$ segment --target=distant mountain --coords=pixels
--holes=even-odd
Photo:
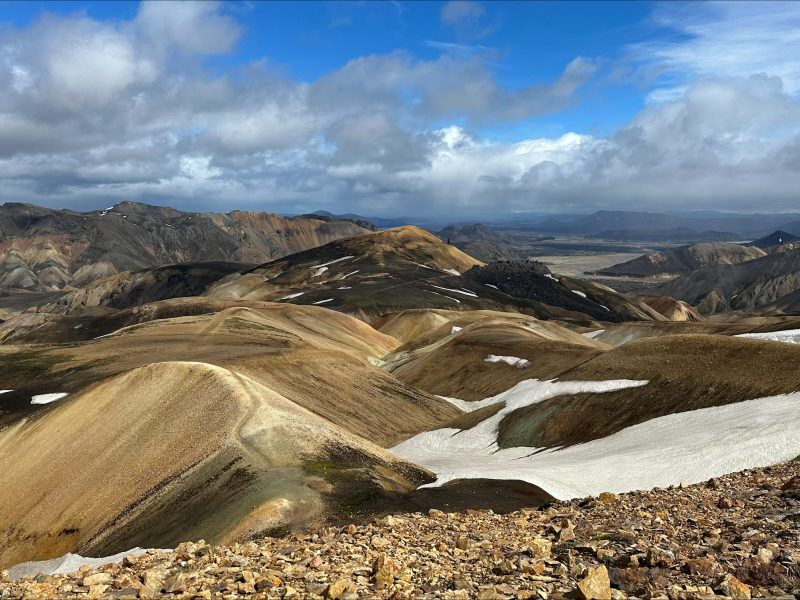
[[[749,245],[763,249],[776,247],[793,242],[800,241],[800,237],[782,230],[779,230],[767,236],[758,239],[750,243]]]
[[[785,223],[796,219],[796,214],[742,214],[710,213],[677,215],[668,213],[658,213],[604,210],[580,217],[555,219],[549,218],[525,226],[525,230],[554,233],[586,235],[611,239],[659,241],[685,241],[689,242],[726,240],[746,238],[754,234],[759,235],[766,229],[782,228]]]
[[[683,243],[728,241],[742,236],[733,232],[706,230],[702,231],[685,227],[678,227],[662,231],[631,229],[604,231],[597,234],[592,234],[593,237],[609,240],[622,241],[672,242]]]
[[[28,204],[8,203],[0,206],[0,287],[34,290],[54,290],[83,285],[102,277],[122,272],[179,263],[218,261],[258,263],[323,244],[338,238],[371,231],[368,223],[313,216],[287,218],[271,213],[236,211],[228,213],[187,213],[170,208],[123,201],[102,211],[78,212],[45,208]]]
[[[680,247],[669,251],[649,253],[635,259],[597,271],[595,274],[606,276],[623,276],[641,278],[673,278],[711,265],[728,264],[737,264],[767,255],[759,247],[720,242],[711,243],[701,243]]]
[[[450,225],[440,230],[437,234],[443,240],[454,245],[465,252],[481,260],[488,261],[502,259],[514,259],[527,258],[515,247],[513,235],[492,230],[480,223],[461,226]]]
[[[796,297],[800,288],[800,249],[772,254],[737,264],[712,265],[695,271],[658,286],[655,290],[657,294],[671,296],[679,300],[683,300],[696,307],[704,314],[720,313],[732,310],[739,310],[748,312],[762,311],[771,306],[780,310],[783,298]],[[797,304],[793,302],[791,306],[798,308]]]
[[[318,210],[308,214],[312,216],[319,216],[342,220],[349,220],[359,222],[366,222],[371,224],[380,229],[385,229],[407,225],[415,223],[415,219],[404,217],[368,217],[353,213],[349,213],[335,214],[326,210]]]

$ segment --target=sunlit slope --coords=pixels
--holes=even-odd
[[[208,300],[182,300],[179,304],[151,309],[156,316],[173,310],[189,312],[189,315],[141,322],[96,339],[65,345],[0,344],[0,389],[15,390],[0,397],[0,423],[10,424],[21,418],[49,410],[47,406],[30,405],[32,395],[59,392],[78,393],[99,380],[157,361],[187,361],[204,362],[245,373],[304,407],[357,434],[380,444],[391,444],[458,414],[458,410],[444,401],[401,382],[376,366],[382,357],[398,345],[396,340],[347,315],[319,307],[257,302],[249,306],[209,305]],[[195,315],[190,311],[217,309],[214,313]]]
[[[0,431],[0,546],[0,565],[38,558],[48,558],[76,550],[84,554],[107,554],[135,546],[170,546],[187,539],[220,540],[245,536],[305,521],[321,514],[334,492],[317,471],[320,464],[331,465],[341,478],[370,479],[401,490],[427,480],[424,471],[393,457],[387,452],[300,407],[255,380],[228,369],[202,363],[170,362],[151,364],[111,378],[41,414]]]

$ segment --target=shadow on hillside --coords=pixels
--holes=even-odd
[[[373,488],[360,490],[349,497],[347,501],[339,507],[338,518],[341,522],[363,521],[390,514],[396,515],[415,512],[426,513],[433,508],[446,512],[464,512],[468,510],[483,510],[490,509],[496,513],[502,514],[511,512],[524,508],[537,508],[556,499],[537,486],[522,481],[477,479],[474,480],[456,480],[435,488],[425,488],[403,493],[399,492],[377,491]]]

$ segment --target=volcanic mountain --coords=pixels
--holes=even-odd
[[[763,249],[768,249],[778,247],[784,244],[800,241],[800,237],[791,233],[784,231],[778,230],[769,235],[763,237],[751,242],[751,246]]]
[[[555,317],[588,321],[592,319],[613,321],[660,319],[664,317],[645,305],[629,299],[604,286],[580,280],[554,277],[545,266],[537,263],[492,263],[487,266],[425,230],[412,225],[340,240],[223,278],[209,289],[207,296],[230,299],[257,299],[319,305],[349,313],[368,321],[385,314],[412,308],[430,308],[464,310],[481,309],[524,312],[544,318]]]
[[[521,255],[514,245],[514,239],[512,235],[492,230],[480,223],[458,227],[454,224],[440,230],[437,235],[448,243],[451,243],[468,254],[485,261],[504,259],[513,259],[528,258]]]
[[[50,209],[27,204],[9,203],[0,206],[0,287],[34,290],[51,290],[84,285],[96,279],[120,272],[186,262],[221,261],[258,263],[326,243],[337,238],[370,231],[368,224],[311,215],[289,218],[269,213],[235,211],[228,213],[187,213],[168,208],[131,202],[122,202],[101,211],[80,212]]]
[[[773,310],[789,312],[796,303],[793,299],[800,288],[800,250],[795,249],[766,256],[738,264],[709,266],[677,278],[656,288],[656,293],[671,296],[695,306],[704,314],[720,313],[731,310],[738,310],[747,312]]]
[[[722,242],[709,242],[683,246],[669,251],[649,253],[632,260],[599,270],[593,274],[604,276],[622,276],[642,278],[673,278],[711,265],[737,264],[765,256],[765,252],[758,247]]]

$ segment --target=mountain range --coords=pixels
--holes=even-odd
[[[351,589],[387,599],[403,589],[410,598],[464,589],[460,597],[520,597],[510,581],[527,593],[546,588],[549,598],[583,589],[584,570],[568,575],[578,556],[587,556],[611,575],[601,597],[608,600],[612,584],[640,595],[658,588],[659,569],[682,581],[728,589],[709,577],[662,568],[653,549],[639,558],[640,526],[628,520],[612,542],[625,558],[606,554],[606,528],[594,530],[579,545],[565,506],[612,507],[655,488],[675,496],[673,507],[625,512],[624,519],[645,519],[664,546],[681,493],[695,483],[714,499],[693,508],[690,554],[706,559],[707,514],[720,510],[718,485],[704,482],[758,466],[786,473],[800,453],[800,377],[787,367],[799,359],[800,249],[700,243],[627,263],[624,276],[673,277],[640,296],[627,295],[590,279],[565,276],[534,260],[480,260],[454,245],[455,238],[515,244],[514,237],[471,225],[433,233],[408,225],[378,231],[361,221],[234,212],[202,215],[134,204],[89,214],[10,206],[3,241],[45,248],[55,237],[92,240],[83,250],[58,251],[78,266],[62,288],[7,289],[0,331],[0,557],[0,569],[33,560],[8,572],[32,574],[21,588],[0,573],[0,593],[36,586],[39,593],[155,597],[196,588],[196,560],[215,573],[211,594],[298,596],[285,583],[293,580],[306,595],[345,598]],[[101,568],[76,586],[45,574],[69,552],[98,557],[128,551],[134,546],[176,549],[169,573],[133,573],[133,558]],[[419,553],[471,570],[474,581],[443,578],[440,591],[393,563],[402,545],[394,533],[406,522],[418,524]],[[508,540],[479,537],[470,526],[481,508],[488,519],[512,519],[520,539],[532,522],[545,523],[555,542],[526,540],[526,550],[510,556]],[[776,543],[747,533],[762,522],[731,527],[726,566],[766,554]],[[340,558],[297,551],[335,542],[370,566],[339,572]],[[769,498],[772,517],[791,514],[796,507],[763,479],[749,506]],[[762,572],[736,571],[751,595],[763,588]],[[433,534],[422,513],[445,524],[453,539]],[[250,570],[223,548],[237,548],[258,563]],[[784,592],[794,584],[781,569],[770,585]],[[83,280],[77,272],[102,262],[114,265]],[[793,540],[792,518],[771,518]],[[381,527],[362,539],[350,538],[363,527]],[[478,575],[471,549],[487,559]],[[262,555],[264,537],[280,539]],[[191,256],[170,264],[179,249]]]
[[[0,287],[41,291],[79,287],[100,278],[120,272],[186,262],[221,261],[259,263],[325,243],[337,238],[369,231],[371,226],[367,223],[318,216],[284,217],[275,214],[238,211],[227,213],[187,213],[165,207],[129,202],[122,202],[104,210],[81,213],[68,210],[49,209],[27,204],[7,203],[0,206]]]

